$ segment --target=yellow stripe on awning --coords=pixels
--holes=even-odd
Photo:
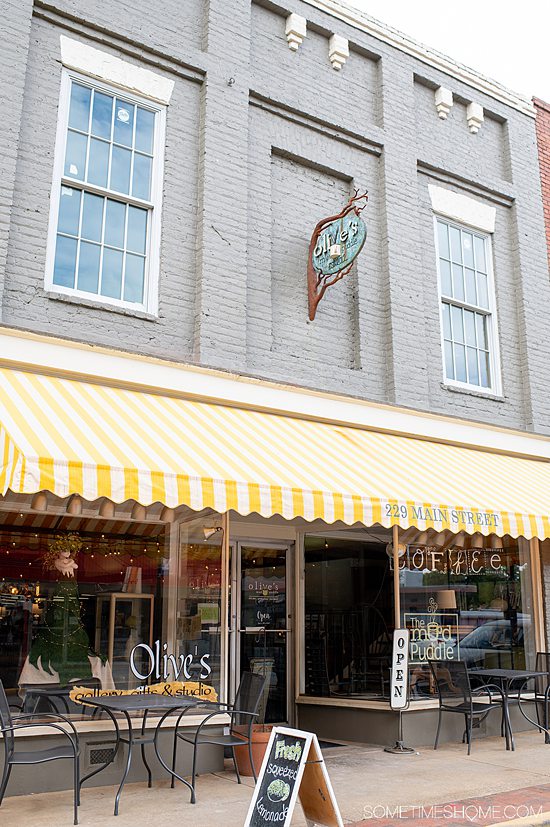
[[[288,519],[299,517],[335,522],[411,526],[434,529],[544,537],[550,536],[550,463],[350,427],[118,388],[0,368],[0,492],[33,493],[46,488],[62,498],[77,492],[90,501],[103,495],[117,502],[134,499],[145,505],[158,500],[171,507],[184,504],[196,510],[210,507],[221,512],[233,509],[244,515],[253,511],[267,517],[277,513]]]

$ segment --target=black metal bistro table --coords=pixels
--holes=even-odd
[[[548,677],[548,672],[530,670],[495,668],[471,668],[468,670],[470,677],[482,678],[482,683],[494,683],[501,687],[502,691],[503,712],[506,738],[506,749],[516,750],[510,719],[509,708],[510,692],[517,693],[518,708],[525,719],[534,726],[544,730],[548,737],[547,721],[543,727],[527,715],[521,704],[521,694],[529,680],[541,677]]]
[[[191,790],[191,803],[195,802],[195,794],[191,784],[172,770],[165,762],[159,752],[157,740],[163,721],[172,713],[179,711],[181,717],[189,708],[208,705],[207,702],[188,696],[177,697],[152,694],[117,696],[85,697],[85,703],[106,712],[113,722],[116,734],[116,743],[110,760],[82,778],[80,785],[93,776],[107,767],[114,761],[121,742],[128,744],[128,752],[125,769],[115,799],[114,816],[118,815],[120,796],[131,766],[132,750],[134,745],[140,745],[142,761],[148,773],[148,787],[152,787],[152,776],[145,752],[145,744],[153,744],[158,760],[171,776],[177,778]],[[150,712],[163,713],[152,735],[145,732],[147,717]],[[120,727],[114,713],[120,713],[125,717],[128,729],[127,736],[121,734]],[[134,726],[136,719],[132,722],[131,712],[143,712],[140,731],[136,732]]]

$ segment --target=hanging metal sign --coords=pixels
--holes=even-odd
[[[328,288],[349,273],[355,259],[361,251],[367,237],[367,228],[360,216],[368,201],[367,193],[360,194],[356,190],[354,195],[339,214],[321,220],[314,229],[309,246],[308,267],[308,300],[310,321],[314,319],[318,305]]]

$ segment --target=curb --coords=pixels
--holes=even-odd
[[[542,827],[542,825],[550,825],[550,811],[546,811],[538,815],[525,817],[497,823],[490,825],[490,827]]]

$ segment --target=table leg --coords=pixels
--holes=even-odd
[[[121,793],[130,769],[132,754],[132,749],[134,742],[132,725],[130,715],[124,710],[128,725],[128,752],[126,766],[117,792],[115,798],[114,816],[118,816],[119,804]]]
[[[159,761],[163,767],[171,775],[172,783],[175,777],[190,789],[191,793],[190,803],[195,804],[195,792],[193,786],[187,781],[175,772],[175,768],[170,768],[163,759],[159,752],[158,743],[158,737],[163,721],[179,707],[177,707],[167,711],[161,718],[156,726],[154,738],[153,740],[155,752]],[[175,733],[177,731],[177,727],[182,717],[187,710],[184,710],[178,718],[175,729]]]
[[[151,788],[152,786],[152,775],[151,770],[146,758],[145,748],[145,744],[143,742],[141,745],[141,753],[142,761],[147,771],[148,777],[148,787]],[[145,728],[148,711],[147,708],[144,712],[141,729],[141,734],[143,738],[145,732]]]
[[[510,750],[515,751],[515,745],[514,738],[512,730],[509,709],[509,683],[506,681],[504,689],[504,700],[505,720],[507,731],[507,735],[506,739],[507,743],[507,749]]]
[[[121,742],[120,731],[117,720],[110,710],[102,708],[110,717],[114,725],[116,736],[116,742],[111,757],[108,762],[95,769],[80,779],[80,788],[85,781],[107,768],[115,759]],[[94,707],[94,714],[99,711],[99,707]]]

